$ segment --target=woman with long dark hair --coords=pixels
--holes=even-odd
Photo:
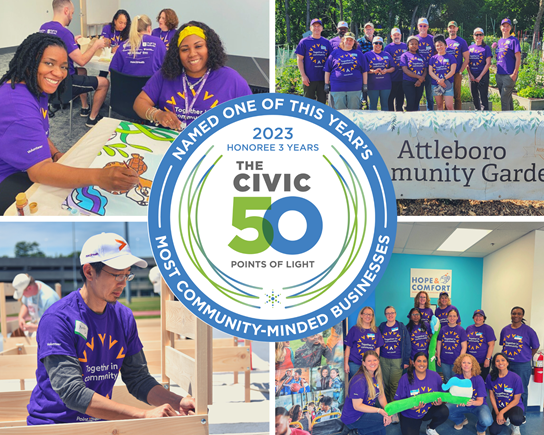
[[[410,336],[411,344],[410,365],[413,365],[415,353],[422,352],[428,353],[429,344],[432,333],[429,324],[422,321],[421,317],[420,309],[416,308],[412,308],[409,314],[410,320],[407,325],[407,329]]]
[[[105,38],[109,39],[112,48],[112,52],[116,53],[115,52],[120,44],[124,41],[128,40],[129,36],[129,32],[131,27],[131,21],[129,13],[125,10],[121,9],[115,13],[111,22],[111,23],[105,25],[102,30],[101,35]]]
[[[446,110],[454,110],[453,103],[454,99],[453,78],[455,74],[457,66],[456,60],[454,56],[446,53],[447,44],[443,35],[435,35],[433,41],[437,54],[431,57],[429,64],[429,74],[432,78],[433,92],[437,106],[437,110],[443,110],[445,101]]]
[[[369,110],[378,110],[378,100],[379,98],[382,111],[388,111],[388,101],[392,86],[391,76],[395,69],[393,58],[389,53],[383,51],[383,38],[376,36],[373,39],[373,50],[364,54],[368,64],[368,84]]]
[[[488,93],[489,81],[489,69],[491,64],[492,52],[490,47],[484,42],[484,32],[482,28],[476,28],[473,35],[475,42],[469,48],[469,66],[467,70],[469,75],[471,86],[471,92],[475,109],[489,111]],[[480,106],[480,99],[482,104]]]

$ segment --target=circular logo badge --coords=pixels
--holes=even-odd
[[[396,227],[396,201],[390,176],[377,150],[358,127],[338,112],[312,100],[283,94],[260,94],[232,100],[202,115],[182,132],[165,155],[155,177],[150,199],[148,221],[150,239],[155,259],[163,277],[181,302],[198,317],[212,326],[229,334],[253,340],[276,341],[298,339],[333,326],[357,309],[373,291],[385,269],[393,249]]]

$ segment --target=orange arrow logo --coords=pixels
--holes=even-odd
[[[119,251],[120,251],[128,244],[122,240],[119,240],[115,239],[116,242],[120,243]]]

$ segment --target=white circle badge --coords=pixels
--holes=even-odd
[[[180,134],[163,158],[153,182],[148,216],[149,234],[154,256],[163,277],[176,296],[195,315],[212,326],[229,334],[253,340],[277,341],[298,339],[333,326],[357,309],[374,290],[386,267],[393,249],[396,229],[396,201],[389,173],[377,150],[361,130],[339,112],[312,100],[284,94],[261,94],[235,99],[203,114]]]

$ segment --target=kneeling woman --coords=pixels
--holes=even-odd
[[[134,110],[142,118],[171,129],[182,130],[199,116],[219,104],[241,96],[250,95],[251,91],[246,81],[234,70],[225,66],[227,57],[219,37],[213,30],[203,23],[192,21],[181,26],[169,47],[162,68],[153,75],[135,101]]]
[[[395,400],[405,399],[417,395],[430,392],[441,392],[442,378],[435,372],[427,369],[428,365],[427,353],[419,352],[414,355],[414,365],[409,367],[407,373],[402,376],[399,383],[395,397]],[[426,430],[426,435],[438,435],[436,428],[447,420],[449,414],[447,406],[443,404],[441,398],[436,401],[428,404],[422,402],[417,406],[408,410],[400,412],[400,417],[401,431],[403,435],[418,435],[422,420],[426,421],[431,420]]]
[[[348,395],[342,413],[341,420],[351,429],[357,429],[359,434],[368,434],[372,433],[385,435],[385,427],[391,423],[391,417],[389,417],[383,408],[387,405],[378,354],[374,351],[365,351],[362,360],[362,365],[355,375],[351,380],[349,384]],[[382,408],[374,406],[377,400]]]
[[[63,85],[68,71],[68,58],[65,45],[60,38],[44,33],[36,33],[27,37],[19,46],[9,65],[9,70],[0,80],[0,169],[0,216],[14,201],[17,194],[26,190],[35,182],[62,188],[74,188],[95,185],[109,191],[129,190],[140,182],[138,176],[134,170],[124,167],[114,167],[90,169],[75,168],[56,163],[62,155],[49,139],[48,94],[53,94]]]

